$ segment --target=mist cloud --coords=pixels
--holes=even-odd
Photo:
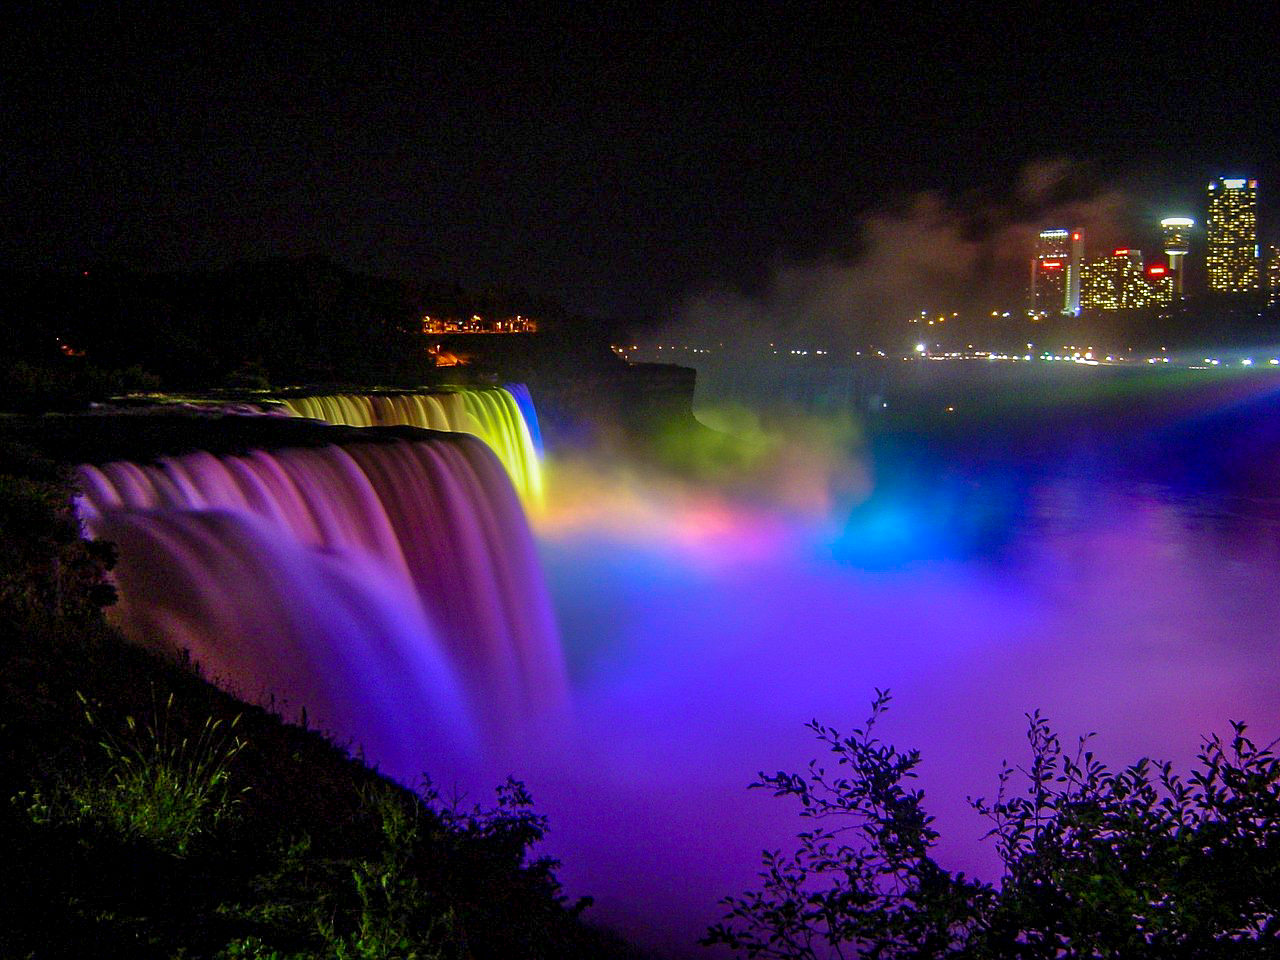
[[[729,340],[745,346],[774,342],[834,350],[863,347],[921,310],[973,312],[1022,307],[1027,266],[1036,233],[1049,226],[1080,228],[1086,232],[1087,250],[1106,248],[1122,236],[1128,200],[1121,191],[1101,186],[1091,166],[1058,157],[1027,163],[1007,194],[1000,196],[972,194],[954,198],[931,192],[918,193],[891,207],[871,212],[852,226],[857,242],[852,257],[829,257],[816,261],[775,263],[762,292],[756,296],[725,288],[699,291],[687,301],[678,322],[661,334],[661,339],[708,345]]]

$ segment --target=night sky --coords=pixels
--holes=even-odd
[[[726,10],[693,23],[674,16],[596,10],[558,19],[530,9],[468,7],[467,17],[424,5],[413,21],[324,3],[289,15],[212,9],[191,17],[117,3],[87,14],[79,6],[19,5],[4,15],[0,266],[76,268],[109,261],[146,269],[218,266],[243,258],[321,253],[358,269],[419,280],[519,287],[558,298],[578,312],[639,322],[674,316],[690,298],[715,287],[753,295],[780,264],[858,258],[864,219],[929,190],[972,218],[965,229],[981,232],[987,207],[1034,223],[1035,201],[1014,212],[1014,188],[1032,162],[1059,161],[1071,173],[1058,188],[1077,197],[1118,190],[1138,223],[1175,211],[1200,216],[1202,186],[1210,175],[1248,174],[1260,178],[1264,240],[1277,234],[1279,104],[1259,6],[1195,23],[1155,6],[1120,17],[1050,5],[963,17],[894,6],[892,18],[749,15]]]

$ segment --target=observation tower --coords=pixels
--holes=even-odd
[[[1164,252],[1168,258],[1170,271],[1173,276],[1173,295],[1176,301],[1183,298],[1183,258],[1189,253],[1189,234],[1194,225],[1194,220],[1184,217],[1171,217],[1160,220]]]

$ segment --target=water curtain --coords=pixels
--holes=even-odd
[[[114,614],[131,639],[189,653],[205,673],[249,699],[276,698],[306,709],[317,722],[361,744],[389,771],[414,779],[439,750],[468,751],[484,740],[508,738],[533,716],[554,714],[565,704],[567,684],[554,618],[526,517],[499,460],[486,444],[463,433],[415,441],[385,440],[225,456],[197,452],[144,465],[122,461],[80,468],[80,514],[92,535],[118,544],[121,559],[115,571],[121,599]]]

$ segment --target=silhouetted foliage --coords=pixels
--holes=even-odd
[[[1029,715],[1030,765],[1019,772],[1026,783],[1023,793],[1009,795],[1016,771],[1005,766],[995,801],[976,800],[974,806],[988,818],[1006,871],[999,897],[981,920],[974,941],[984,956],[1028,957],[1105,956],[1144,958],[1191,957],[1274,957],[1280,949],[1280,764],[1272,745],[1252,742],[1243,723],[1233,721],[1231,737],[1210,736],[1203,743],[1196,768],[1184,778],[1169,764],[1143,759],[1114,772],[1087,749],[1089,737],[1081,738],[1074,754],[1067,752],[1039,712]]]
[[[800,800],[802,817],[814,821],[794,853],[766,852],[760,890],[724,900],[729,912],[702,942],[729,946],[746,957],[791,958],[864,957],[901,958],[1149,958],[1274,957],[1280,949],[1280,763],[1272,747],[1253,743],[1242,723],[1232,723],[1232,737],[1206,739],[1193,772],[1184,779],[1168,764],[1143,760],[1114,772],[1094,756],[1083,737],[1075,753],[1068,753],[1040,713],[1029,714],[1030,764],[1001,771],[997,798],[972,802],[987,819],[1006,871],[998,888],[951,873],[932,860],[931,851],[938,838],[920,791],[909,787],[920,759],[918,751],[901,752],[875,737],[874,727],[889,703],[888,692],[878,691],[867,723],[847,738],[815,721],[809,725],[836,760],[831,772],[814,760],[805,774],[762,774],[752,786]]]
[[[429,366],[420,330],[420,299],[404,283],[350,271],[321,257],[241,263],[219,270],[146,275],[121,268],[96,268],[76,275],[13,275],[0,291],[0,329],[13,341],[15,364],[0,370],[0,400],[13,405],[33,396],[46,406],[59,404],[63,398],[99,400],[123,389],[147,389],[160,382],[168,389],[201,389],[223,386],[261,388],[269,383],[416,381]]]
[[[815,721],[808,725],[836,758],[833,771],[813,760],[806,773],[762,774],[752,786],[800,801],[800,815],[815,825],[799,835],[800,846],[792,855],[773,850],[764,854],[763,890],[724,900],[730,910],[724,921],[711,929],[704,943],[728,945],[753,957],[781,958],[834,956],[937,957],[953,951],[964,943],[967,919],[987,909],[991,889],[946,872],[930,854],[938,836],[922,806],[923,791],[908,789],[920,760],[918,751],[902,752],[876,738],[873,728],[889,702],[889,693],[879,691],[867,723],[847,738]]]

